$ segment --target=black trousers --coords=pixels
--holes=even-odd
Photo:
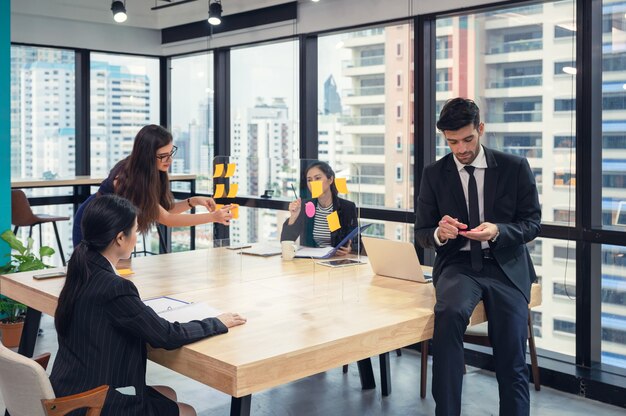
[[[488,334],[492,346],[499,391],[500,409],[498,414],[508,416],[529,415],[529,376],[525,358],[527,341],[528,304],[524,296],[510,281],[493,259],[483,259],[483,269],[479,272],[472,270],[469,252],[460,252],[439,276],[436,286],[435,322],[433,344],[433,372],[432,391],[436,404],[436,415],[460,415],[464,361],[463,337],[473,310],[482,298],[488,319]],[[481,400],[477,397],[471,400]]]

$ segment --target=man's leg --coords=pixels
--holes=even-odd
[[[525,357],[528,334],[527,320],[528,316],[528,303],[523,295],[510,281],[504,274],[497,264],[489,262],[482,271],[486,277],[480,282],[484,284],[484,302],[489,323],[489,338],[492,346],[497,380],[499,385],[500,415],[512,416],[521,415],[529,415],[529,375]]]
[[[446,267],[438,279],[436,289],[435,321],[433,343],[433,368],[432,391],[436,404],[436,415],[460,415],[461,399],[464,362],[463,338],[470,316],[482,295],[481,287],[472,277],[471,267],[463,264],[453,264]]]

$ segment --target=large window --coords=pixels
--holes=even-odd
[[[105,176],[113,166],[131,152],[135,135],[145,124],[160,124],[159,115],[159,61],[155,58],[116,55],[112,54],[91,53],[91,83],[90,87],[91,117],[91,174]]]
[[[299,88],[299,76],[298,41],[288,41],[233,49],[230,54],[231,99],[230,126],[231,163],[237,163],[237,172],[248,172],[238,176],[239,195],[258,197],[268,190],[273,191],[273,198],[289,199],[294,197],[291,187],[299,176],[298,96]],[[277,227],[264,227],[266,223],[283,223],[276,211],[259,213],[254,210],[241,210],[239,220],[233,222],[230,227],[231,236],[242,241],[254,241],[258,238],[277,238]]]
[[[75,52],[70,50],[13,45],[11,52],[11,179],[24,178],[52,179],[73,177],[75,173],[76,142],[75,135]],[[52,205],[35,208],[36,212],[59,216],[73,217],[72,205]],[[57,222],[62,244],[67,257],[71,247],[71,220]],[[28,196],[48,196],[65,195],[72,191],[67,188],[43,188],[32,190],[25,190]],[[43,225],[42,230],[43,244],[51,246],[58,250],[52,226]],[[28,234],[28,227],[22,227],[19,237],[25,240]],[[56,254],[52,260],[52,264],[61,265],[60,257]],[[33,238],[38,241],[38,227],[34,228]]]
[[[565,209],[574,215],[575,211],[575,97],[575,77],[570,70],[575,68],[575,52],[576,32],[571,30],[575,21],[574,0],[542,3],[528,7],[501,8],[495,11],[457,16],[438,20],[436,32],[437,39],[448,39],[445,43],[437,42],[437,74],[447,70],[449,74],[446,90],[436,89],[436,107],[439,111],[447,99],[462,95],[474,99],[480,107],[482,119],[486,125],[482,143],[488,147],[527,158],[538,182],[544,222],[563,221],[554,217],[555,212]],[[443,138],[438,132],[437,158],[442,157],[447,152]],[[438,48],[450,49],[449,53],[458,58],[453,60],[444,59]],[[607,178],[615,186],[621,178]]]
[[[325,141],[319,145],[319,158],[330,163],[338,174],[348,178],[348,182],[359,183],[346,197],[360,206],[368,206],[411,210],[413,201],[413,26],[407,23],[372,28],[322,36],[318,37],[318,128]],[[447,56],[447,37],[442,37],[437,40],[443,56]],[[398,235],[392,226],[384,230],[384,237],[395,239]],[[444,86],[448,83],[447,73],[438,74],[438,84]]]
[[[486,130],[482,142],[488,147],[527,158],[537,181],[544,222],[557,222],[563,225],[575,226],[575,111],[575,76],[562,70],[576,64],[575,50],[576,32],[571,30],[575,8],[573,0],[537,4],[530,7],[508,7],[485,13],[477,13],[438,19],[436,31],[437,39],[447,38],[446,43],[437,42],[437,74],[448,71],[447,90],[436,89],[436,107],[439,111],[447,99],[462,96],[474,99],[480,107]],[[543,303],[534,311],[542,317],[534,322],[535,332],[541,334],[536,343],[542,349],[565,354],[573,359],[575,355],[576,308],[575,299],[576,275],[575,242],[541,238],[528,245],[538,275],[542,276]],[[438,132],[437,157],[442,157],[447,152],[444,140]],[[449,49],[446,53],[438,53],[441,47]],[[444,59],[446,55],[454,56],[454,60]]]
[[[178,58],[172,58],[169,65],[170,73],[170,119],[169,123],[175,144],[178,150],[171,169],[171,173],[191,173],[196,174],[196,192],[212,193],[211,169],[214,152],[214,124],[213,53],[204,53],[195,55]],[[172,229],[172,251],[189,250],[190,235],[189,227]],[[208,247],[213,239],[213,225],[196,226],[196,248]],[[187,191],[189,189],[179,187],[184,183],[173,183],[171,188]]]
[[[74,176],[75,169],[75,52],[69,50],[24,46],[11,46],[11,173],[14,178],[24,177],[43,178],[63,177]]]

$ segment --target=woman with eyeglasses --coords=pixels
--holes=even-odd
[[[84,208],[95,198],[101,195],[116,194],[129,200],[139,209],[138,222],[138,230],[143,234],[147,233],[153,224],[159,223],[169,227],[179,227],[192,226],[214,222],[227,225],[232,217],[230,204],[216,211],[215,201],[209,197],[196,196],[180,201],[175,201],[170,188],[168,171],[177,149],[174,145],[171,133],[161,126],[155,125],[146,125],[136,135],[131,154],[114,166],[108,177],[101,184],[97,193],[89,197],[78,209],[73,223],[73,241],[75,248],[82,239],[80,224]],[[209,212],[192,214],[184,213],[190,209],[199,206],[205,207]]]
[[[102,416],[139,415],[172,415],[191,416],[197,414],[191,406],[177,402],[176,392],[168,386],[150,386],[146,384],[146,343],[155,348],[174,349],[205,338],[229,332],[229,328],[244,324],[246,319],[236,313],[223,313],[215,317],[172,323],[159,316],[142,301],[134,283],[117,275],[114,266],[119,260],[130,256],[137,239],[137,209],[127,200],[114,195],[107,195],[95,199],[86,209],[81,223],[84,238],[74,251],[68,263],[67,276],[57,304],[55,319],[59,347],[50,378],[55,393],[59,396],[73,395],[104,384],[110,387],[102,412]]]

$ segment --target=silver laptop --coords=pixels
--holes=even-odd
[[[408,280],[424,283],[431,282],[433,277],[424,275],[423,271],[413,244],[408,242],[395,241],[379,238],[375,238],[363,236],[362,241],[367,253],[372,268],[375,274],[383,276]]]

